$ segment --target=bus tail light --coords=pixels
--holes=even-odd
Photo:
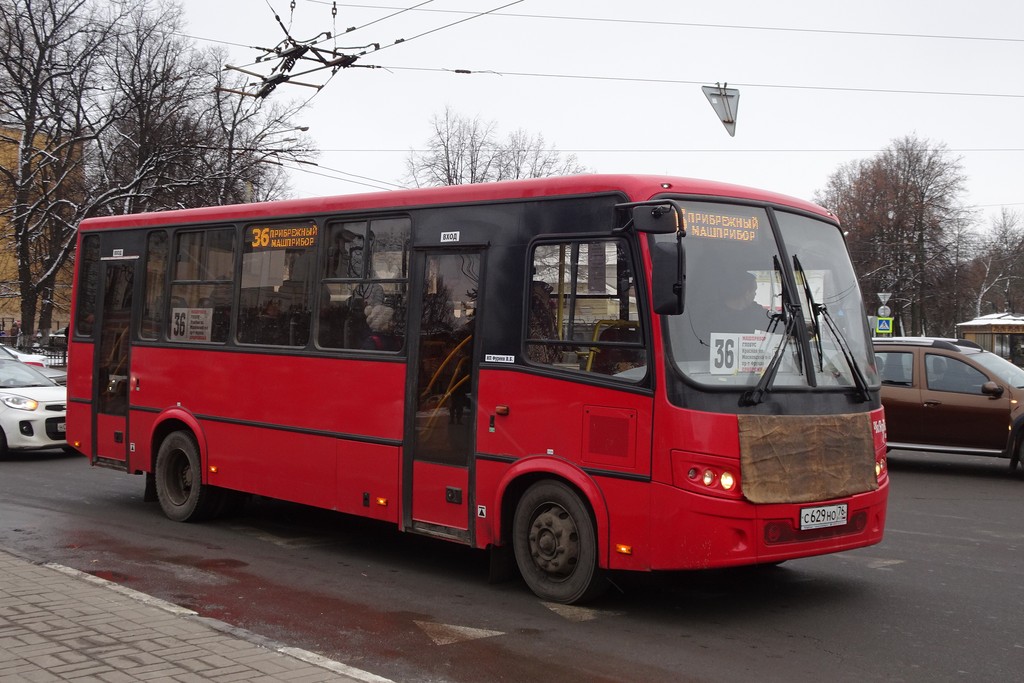
[[[880,484],[887,476],[887,459],[884,451],[880,454],[876,453],[875,471],[877,480]]]

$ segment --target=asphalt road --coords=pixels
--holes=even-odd
[[[255,500],[233,518],[199,525],[177,524],[163,518],[157,505],[142,502],[142,478],[89,467],[84,458],[60,454],[13,455],[0,462],[0,546],[35,560],[56,562],[107,578],[258,633],[399,681],[866,681],[1016,681],[1024,669],[1024,477],[1009,474],[1005,460],[895,452],[891,456],[892,485],[886,539],[881,545],[854,552],[795,561],[770,569],[616,576],[618,589],[586,609],[547,605],[537,600],[520,581],[488,584],[486,555],[459,546],[397,532],[389,526],[280,502]]]

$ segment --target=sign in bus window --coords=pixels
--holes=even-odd
[[[243,248],[238,317],[237,322],[239,342],[245,343],[290,346],[305,346],[309,341],[312,287],[315,274],[315,258],[320,229],[315,222],[277,224],[253,224],[245,229],[246,239]],[[189,323],[202,330],[208,322],[203,315],[196,314],[194,319],[190,311]]]
[[[165,329],[168,340],[179,342],[204,342],[223,343],[227,341],[231,315],[233,288],[235,230],[231,228],[216,228],[205,230],[181,232],[176,237],[174,276],[171,284]],[[160,259],[160,240],[157,233],[152,234],[147,255],[146,318],[143,322],[144,328],[151,315],[163,316],[163,300],[156,300],[161,288],[156,283],[163,277],[155,272],[165,266]],[[150,274],[155,278],[151,291],[149,282]]]

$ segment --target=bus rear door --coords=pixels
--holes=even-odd
[[[476,402],[474,396],[475,365],[474,340],[478,293],[482,284],[480,276],[481,252],[460,250],[441,253],[433,252],[419,254],[419,280],[421,310],[418,323],[411,325],[412,366],[408,378],[409,424],[403,468],[404,527],[429,534],[470,542],[472,498],[470,487],[470,470],[475,443]]]
[[[96,441],[92,459],[92,463],[127,470],[129,441],[127,437],[130,372],[130,341],[132,325],[132,306],[138,257],[115,257],[101,259],[100,280],[104,289],[99,293],[102,303],[98,322],[100,331],[97,351],[94,355],[93,382],[94,419],[93,432]]]

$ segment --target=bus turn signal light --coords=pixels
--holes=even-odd
[[[388,505],[388,499],[385,497],[377,497],[376,499],[376,503],[378,506],[387,507]]]
[[[624,544],[616,544],[615,548],[617,553],[625,555],[632,555],[632,546]]]

